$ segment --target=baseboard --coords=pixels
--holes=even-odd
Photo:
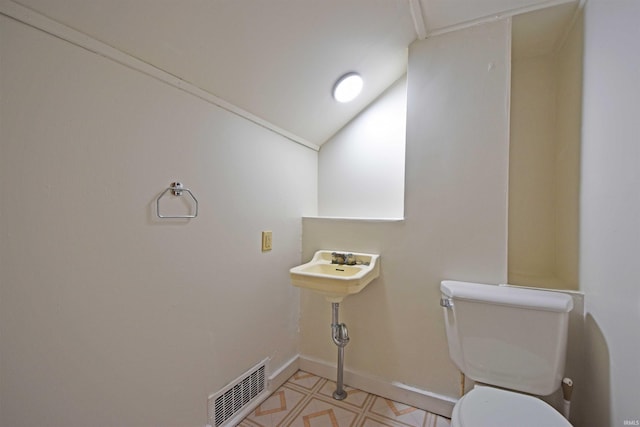
[[[274,372],[269,375],[268,382],[268,388],[270,393],[272,393],[285,383],[288,379],[292,376],[300,369],[299,364],[300,359],[298,354],[296,355]]]
[[[441,395],[397,382],[390,382],[380,378],[348,369],[344,369],[344,381],[346,385],[402,403],[422,409],[435,414],[450,418],[456,399],[448,396]],[[336,375],[336,365],[331,363],[303,355],[296,355],[273,372],[269,374],[266,390],[253,402],[225,423],[225,425],[234,425],[238,423],[252,412],[275,391],[300,369],[324,378],[335,379]]]
[[[366,374],[348,369],[344,369],[344,383],[349,386],[402,403],[422,409],[435,414],[450,418],[457,399],[427,391],[398,382],[392,382]],[[299,369],[325,378],[336,379],[336,365],[304,355],[299,355],[298,362]]]

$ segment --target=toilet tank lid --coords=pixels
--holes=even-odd
[[[560,312],[568,312],[572,310],[573,306],[573,299],[565,293],[542,290],[483,284],[475,283],[446,280],[441,282],[441,292],[454,300],[457,299],[475,301],[493,304],[514,306],[532,309]]]

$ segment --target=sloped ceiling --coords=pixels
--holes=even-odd
[[[406,72],[407,48],[415,40],[488,19],[502,13],[511,14],[574,0],[545,1],[541,0],[17,0],[20,4],[159,68],[233,104],[315,145],[320,146]],[[358,71],[366,81],[363,96],[349,104],[338,104],[331,97],[332,86],[338,77],[349,71]]]

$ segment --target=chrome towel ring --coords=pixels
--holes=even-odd
[[[178,182],[174,182],[158,196],[156,200],[156,213],[158,218],[193,218],[197,217],[198,213],[198,201],[191,191],[187,188],[183,187],[182,183]],[[171,194],[175,196],[182,196],[184,191],[190,196],[193,201],[194,208],[193,209],[193,213],[190,215],[162,215],[160,208],[160,200],[171,190]]]

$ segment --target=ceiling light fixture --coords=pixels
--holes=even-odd
[[[333,96],[336,101],[343,103],[349,102],[357,97],[363,89],[363,79],[358,73],[350,72],[340,77],[335,84],[333,88]]]

